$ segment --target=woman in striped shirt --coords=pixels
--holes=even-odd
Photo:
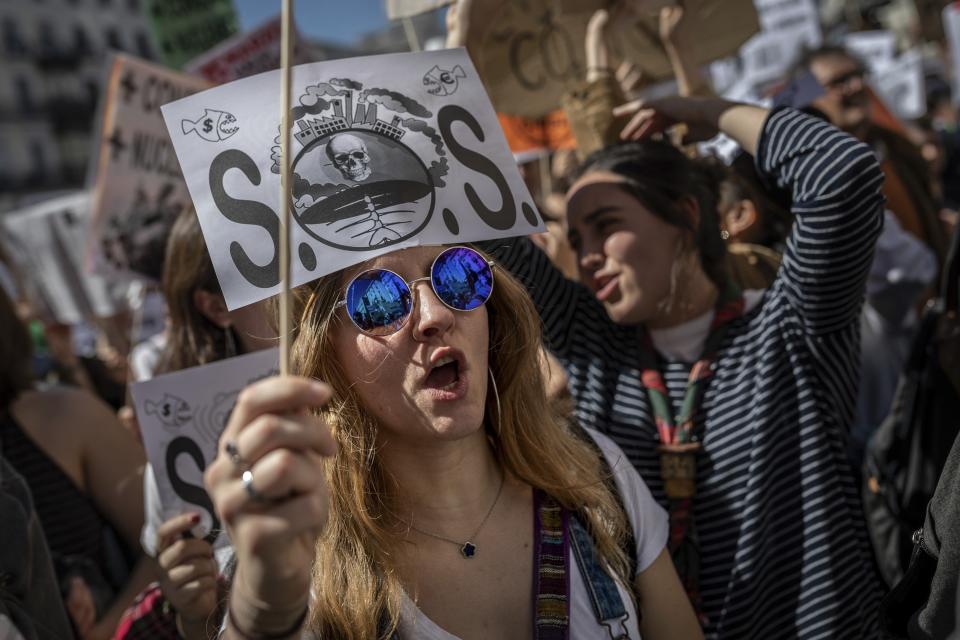
[[[873,636],[880,588],[866,536],[857,487],[844,450],[853,411],[858,377],[859,314],[874,243],[882,225],[881,173],[869,148],[821,121],[788,109],[774,112],[717,99],[669,98],[640,106],[624,135],[638,140],[599,151],[588,159],[567,196],[569,235],[579,259],[580,283],[566,280],[530,242],[521,239],[495,252],[498,259],[526,282],[543,321],[548,345],[566,369],[580,424],[609,435],[625,451],[660,503],[672,510],[671,550],[709,638],[856,638]],[[792,193],[795,221],[777,280],[768,291],[735,291],[728,284],[716,213],[716,189],[700,179],[697,164],[667,145],[646,139],[674,122],[685,122],[692,136],[710,136],[721,130],[754,157],[760,175]]]

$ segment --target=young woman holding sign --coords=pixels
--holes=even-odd
[[[636,140],[603,149],[587,159],[567,196],[569,237],[579,257],[580,283],[566,280],[529,241],[496,252],[499,260],[526,282],[545,325],[547,344],[566,369],[580,423],[608,434],[621,447],[672,518],[671,552],[708,637],[739,638],[800,637],[867,637],[873,634],[879,591],[854,476],[846,457],[846,434],[853,417],[859,357],[859,314],[874,243],[883,223],[882,175],[869,148],[825,123],[790,110],[770,111],[716,99],[670,98],[628,108],[634,118],[624,135]],[[677,121],[687,124],[690,135],[704,139],[721,130],[756,158],[757,169],[766,180],[792,192],[795,222],[778,277],[768,291],[737,291],[729,282],[717,213],[717,188],[694,161],[672,146],[647,139]]]
[[[539,365],[539,319],[523,287],[470,247],[422,247],[387,254],[298,290],[292,366],[303,377],[275,378],[255,384],[242,393],[221,440],[221,453],[205,474],[208,490],[234,545],[237,561],[225,629],[228,638],[565,638],[698,638],[702,636],[666,552],[667,518],[618,448],[604,436],[571,431],[547,402]]]
[[[266,303],[258,303],[233,312],[227,310],[213,266],[205,245],[196,213],[192,209],[183,211],[172,226],[166,249],[163,276],[163,294],[167,303],[168,317],[163,350],[156,373],[166,373],[203,365],[276,345],[276,333],[270,324]],[[191,535],[200,522],[199,509],[171,516],[164,509],[153,467],[148,462],[143,481],[145,519],[140,542],[147,554],[156,559],[159,570],[159,584],[142,593],[138,603],[127,612],[115,640],[138,638],[151,633],[178,634],[184,640],[205,640],[217,631],[219,606],[218,579],[230,556],[230,548],[214,550],[206,539]],[[149,608],[143,602],[153,603]]]

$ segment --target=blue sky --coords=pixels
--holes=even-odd
[[[305,35],[321,40],[349,44],[365,33],[382,28],[388,24],[384,0],[294,0],[294,16],[298,29]],[[234,0],[242,29],[247,30],[280,13],[281,0]]]

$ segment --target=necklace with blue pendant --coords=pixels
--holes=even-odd
[[[505,478],[501,474],[501,481],[496,496],[494,500],[480,524],[466,542],[462,542],[434,533],[423,530],[417,527],[411,523],[407,523],[411,529],[423,535],[453,544],[458,547],[463,558],[468,559],[474,558],[478,551],[478,547],[472,540],[476,539],[479,533],[489,518],[499,500],[503,487]]]

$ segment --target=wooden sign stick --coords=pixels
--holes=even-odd
[[[281,154],[280,160],[281,174],[280,217],[280,281],[281,287],[279,298],[280,375],[285,376],[290,374],[291,319],[290,290],[290,206],[292,183],[290,156],[291,129],[290,122],[291,82],[291,68],[293,45],[292,0],[282,0],[281,25],[281,110],[280,140]]]

